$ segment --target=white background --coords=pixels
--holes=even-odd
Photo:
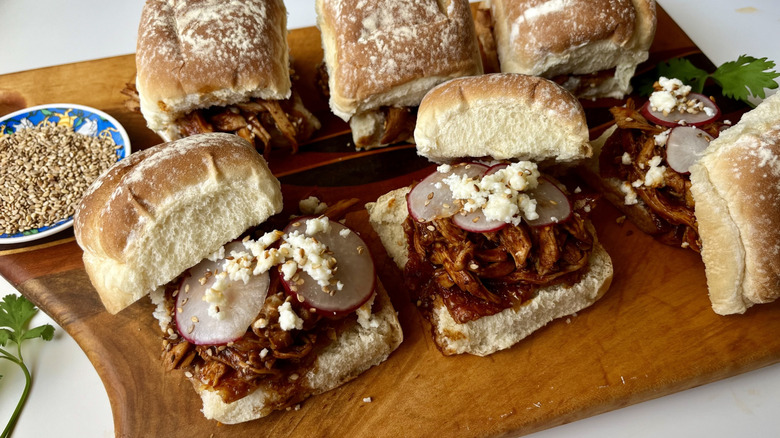
[[[533,438],[586,437],[677,437],[776,436],[780,420],[776,411],[780,403],[780,364],[769,367],[534,434]],[[104,57],[134,53],[136,32],[143,1],[53,0],[0,0],[0,74]],[[32,341],[22,350],[36,379],[14,437],[113,437],[113,426],[109,401],[97,373],[73,339],[58,326],[53,342]],[[780,3],[775,0],[658,0],[666,10],[716,65],[745,54],[780,61]],[[0,361],[0,425],[4,424],[12,412],[23,385],[23,375],[7,361]],[[313,0],[287,0],[290,28],[314,25]],[[16,291],[0,277],[0,296]],[[40,313],[33,321],[33,325],[54,321]]]

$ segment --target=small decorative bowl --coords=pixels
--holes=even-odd
[[[11,113],[0,117],[0,135],[11,134],[20,129],[36,126],[44,122],[69,125],[77,133],[92,136],[110,136],[114,143],[118,146],[116,150],[117,162],[131,153],[129,138],[125,130],[116,119],[98,109],[76,104],[66,104],[51,104],[35,106]],[[48,226],[32,229],[13,234],[0,234],[0,245],[21,243],[36,240],[59,232],[73,225],[73,220],[72,216]]]

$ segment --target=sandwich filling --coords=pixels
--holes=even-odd
[[[499,229],[478,231],[463,223],[457,216],[464,213],[422,221],[409,215],[403,225],[409,250],[408,261],[404,268],[405,281],[413,300],[429,320],[436,303],[443,303],[456,322],[464,323],[498,313],[508,308],[517,308],[535,296],[541,288],[554,284],[576,284],[585,272],[596,240],[591,228],[587,226],[587,216],[595,200],[582,194],[567,195],[572,209],[568,217],[539,222],[538,215],[533,209],[519,208],[523,220],[511,220]],[[468,200],[455,202],[470,204]]]
[[[155,313],[163,333],[163,360],[167,370],[180,369],[199,388],[217,393],[225,403],[235,402],[262,387],[275,395],[265,403],[271,408],[278,409],[296,404],[310,395],[307,376],[316,370],[317,357],[344,332],[359,324],[364,327],[375,327],[374,316],[382,311],[383,304],[375,299],[373,263],[360,237],[344,225],[330,221],[330,217],[338,217],[353,200],[329,206],[318,218],[301,218],[288,225],[284,232],[275,230],[253,239],[249,236],[231,243],[153,294],[152,299],[158,307]]]
[[[611,109],[617,129],[606,141],[599,157],[600,178],[616,178],[623,182],[621,188],[626,206],[636,205],[641,201],[649,212],[654,230],[650,233],[660,241],[666,244],[690,248],[697,252],[700,252],[701,243],[694,211],[695,203],[690,190],[691,182],[688,172],[678,172],[669,163],[669,147],[670,127],[650,123],[635,107],[633,101],[629,99],[625,107],[615,107]],[[713,139],[728,125],[723,122],[715,121],[697,127]]]

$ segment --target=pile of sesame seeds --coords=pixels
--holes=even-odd
[[[79,201],[91,183],[117,160],[116,149],[119,148],[110,137],[92,137],[74,132],[71,126],[42,123],[37,126],[18,130],[13,134],[0,135],[0,234],[13,234],[52,225],[73,215]]]

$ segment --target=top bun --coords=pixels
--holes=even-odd
[[[134,153],[118,162],[93,183],[77,207],[74,219],[74,231],[77,242],[84,251],[83,258],[86,270],[108,312],[116,313],[158,287],[167,283],[241,234],[248,228],[263,222],[282,208],[282,198],[279,183],[269,170],[265,161],[247,141],[231,134],[213,133],[196,135]]]
[[[533,76],[498,73],[451,80],[431,90],[424,98],[419,108],[414,136],[419,154],[435,162],[441,163],[463,158],[483,158],[566,162],[588,157],[592,155],[587,124],[584,111],[578,100],[563,88],[549,80]]]
[[[148,0],[143,8],[138,34],[136,59],[137,71],[136,85],[140,98],[141,110],[151,130],[165,132],[174,120],[192,110],[214,106],[226,106],[254,98],[277,100],[288,98],[291,93],[286,23],[287,13],[282,0],[248,0],[172,2],[161,0]]]
[[[696,217],[702,245],[701,255],[705,264],[708,287],[714,311],[720,314],[742,313],[753,304],[772,301],[780,297],[780,209],[780,96],[776,94],[768,98],[754,109],[744,115],[738,124],[722,132],[718,138],[712,141],[702,158],[690,170]]]
[[[451,78],[482,73],[482,64],[468,0],[453,0],[446,2],[435,0],[316,0],[317,23],[322,35],[325,62],[328,71],[331,111],[346,122],[356,113],[377,109],[383,106],[417,106],[426,92],[435,85]]]
[[[656,28],[656,6],[654,0],[572,0],[564,2],[542,2],[538,0],[490,0],[494,32],[501,71],[544,76],[550,78],[559,75],[575,74],[580,75],[615,69],[613,76],[596,87],[586,87],[577,97],[611,97],[620,98],[630,90],[630,81],[637,65],[648,58],[648,51],[654,37]]]

